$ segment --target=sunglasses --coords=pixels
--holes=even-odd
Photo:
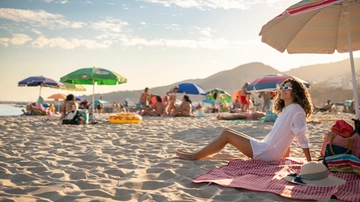
[[[287,90],[292,90],[292,87],[290,86],[281,86],[280,85],[279,90],[284,90],[289,91]]]

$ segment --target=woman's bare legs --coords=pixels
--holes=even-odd
[[[216,138],[210,143],[199,151],[194,153],[184,152],[184,151],[177,149],[176,153],[180,158],[188,160],[198,160],[218,152],[225,147],[228,143],[234,146],[241,152],[247,156],[251,158],[253,157],[252,147],[251,146],[249,137],[244,134],[234,130],[227,128],[225,128],[217,138]]]
[[[290,147],[289,147],[283,157],[289,157],[290,155]]]

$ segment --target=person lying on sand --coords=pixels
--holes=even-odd
[[[169,116],[182,116],[186,117],[191,116],[191,111],[192,107],[190,101],[189,96],[185,95],[184,94],[183,101],[180,106],[179,108],[175,109],[171,115]]]
[[[237,120],[241,119],[252,120],[257,120],[261,118],[266,116],[266,114],[262,112],[254,112],[252,113],[237,113],[229,115],[220,115],[220,113],[217,117],[218,120]]]
[[[279,92],[275,99],[273,110],[279,115],[275,122],[271,131],[267,134],[263,140],[258,140],[242,133],[228,128],[224,129],[219,136],[203,148],[198,151],[193,153],[180,150],[181,149],[176,150],[176,154],[182,159],[191,160],[198,160],[218,152],[225,147],[228,143],[234,146],[245,155],[255,160],[274,161],[290,155],[290,147],[294,139],[298,140],[308,162],[311,160],[309,145],[309,134],[306,123],[306,117],[311,116],[312,108],[310,96],[305,86],[300,81],[293,79],[288,79],[283,82],[279,88]]]

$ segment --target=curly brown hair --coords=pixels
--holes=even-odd
[[[313,108],[311,98],[304,84],[296,79],[290,78],[282,82],[283,83],[279,86],[284,86],[287,82],[291,82],[292,88],[291,93],[294,98],[294,102],[299,104],[304,110],[307,118],[308,117],[310,116],[313,110]],[[276,96],[273,107],[273,111],[277,114],[281,113],[285,105],[285,102],[280,97],[281,92],[279,90]]]

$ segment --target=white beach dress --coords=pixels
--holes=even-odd
[[[309,136],[308,129],[306,123],[306,116],[305,112],[301,106],[296,103],[292,103],[282,110],[275,122],[271,131],[266,135],[264,139],[260,140],[254,138],[250,138],[250,142],[253,152],[253,159],[256,160],[272,161],[281,159],[295,138],[299,143],[301,148],[309,148]]]

